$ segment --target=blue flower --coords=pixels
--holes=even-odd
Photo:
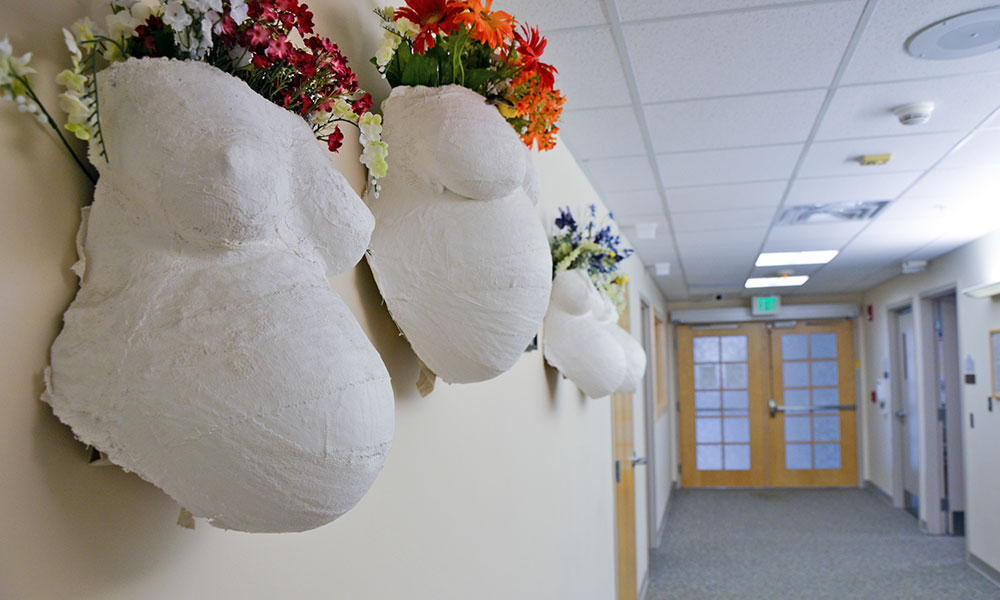
[[[576,222],[568,206],[566,209],[559,208],[560,216],[555,221],[556,226],[561,229],[566,227],[570,232],[575,232],[577,228]]]

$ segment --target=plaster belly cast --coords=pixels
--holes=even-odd
[[[79,439],[107,453],[111,461],[157,485],[196,516],[209,518],[215,526],[253,532],[302,531],[328,523],[354,506],[374,482],[390,447],[393,427],[393,397],[386,368],[352,315],[328,284],[327,276],[350,269],[364,254],[374,218],[329,161],[304,120],[257,95],[241,81],[202,63],[133,58],[101,73],[101,114],[110,162],[94,158],[101,171],[93,205],[81,230],[81,289],[65,316],[65,327],[54,343],[45,399]]]
[[[383,105],[384,121],[383,139],[390,144],[392,165],[378,198],[366,197],[377,222],[368,262],[392,316],[419,358],[444,381],[455,383],[482,382],[511,368],[537,332],[546,309],[551,288],[551,258],[545,233],[535,211],[539,190],[532,157],[506,120],[475,91],[451,85],[438,88],[396,87]]]

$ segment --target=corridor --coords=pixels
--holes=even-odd
[[[965,540],[959,537],[927,536],[920,533],[914,518],[866,489],[802,490],[681,490],[673,494],[661,546],[651,552],[649,600],[674,599],[875,599],[886,600],[952,599],[971,600],[1000,598],[1000,589],[967,565],[964,554]]]

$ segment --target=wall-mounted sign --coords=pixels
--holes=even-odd
[[[779,296],[755,296],[751,298],[751,311],[752,315],[757,316],[774,315],[778,314],[781,305]]]

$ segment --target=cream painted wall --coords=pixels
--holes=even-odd
[[[996,458],[1000,453],[1000,406],[988,413],[986,399],[990,389],[990,353],[988,337],[990,329],[1000,329],[1000,298],[976,299],[961,294],[961,290],[982,283],[1000,280],[1000,230],[932,261],[925,273],[898,277],[865,293],[864,303],[873,305],[874,321],[864,323],[865,352],[862,376],[864,388],[870,393],[883,369],[883,362],[891,359],[889,350],[891,310],[912,303],[918,328],[924,317],[919,299],[923,296],[952,287],[958,290],[957,300],[959,357],[963,364],[969,355],[975,362],[976,385],[962,385],[963,431],[967,501],[966,516],[968,550],[996,569],[1000,569],[1000,514],[996,509],[996,502],[1000,495],[1000,471],[996,465]],[[866,421],[867,471],[870,481],[891,495],[893,487],[893,446],[890,414],[882,414],[876,406],[866,402],[864,412]],[[920,427],[920,449],[923,468],[930,463],[936,450],[927,433],[933,424],[923,410],[932,391],[920,380],[918,394],[921,399]],[[927,495],[932,488],[926,469],[920,472],[921,519],[927,521],[927,508],[937,502]],[[919,347],[929,336],[917,331],[918,365],[924,352]],[[974,415],[975,429],[969,428],[969,414]]]
[[[217,530],[201,523],[194,532],[176,527],[177,505],[156,488],[116,468],[88,468],[85,450],[38,399],[50,344],[60,328],[60,317],[78,285],[71,271],[79,207],[89,201],[91,188],[45,131],[7,105],[0,105],[0,178],[5,182],[0,225],[2,336],[0,427],[0,532],[0,598],[149,599],[191,597],[244,598],[350,598],[358,600],[468,598],[480,600],[562,598],[608,600],[615,597],[611,411],[608,399],[589,399],[543,363],[540,351],[528,352],[510,372],[483,384],[459,386],[442,384],[426,399],[415,393],[416,360],[383,308],[365,264],[332,280],[386,362],[396,389],[396,437],[392,453],[376,485],[356,509],[331,525],[299,535],[251,535]],[[66,62],[59,29],[94,7],[94,2],[9,0],[0,6],[0,22],[18,52],[34,51],[40,91],[47,105],[55,107],[56,88],[50,81]],[[366,63],[380,35],[368,1],[334,0],[315,5],[317,28],[338,42],[378,101],[388,90]],[[565,148],[539,156],[544,194],[540,213],[551,215],[557,205],[596,203],[596,195]],[[663,310],[664,301],[636,258],[625,263],[632,278],[633,332],[638,337],[639,292]],[[637,472],[637,573],[640,582],[646,574],[645,479]],[[335,161],[358,188],[363,182],[355,137]],[[635,398],[637,448],[643,448],[642,393]]]

